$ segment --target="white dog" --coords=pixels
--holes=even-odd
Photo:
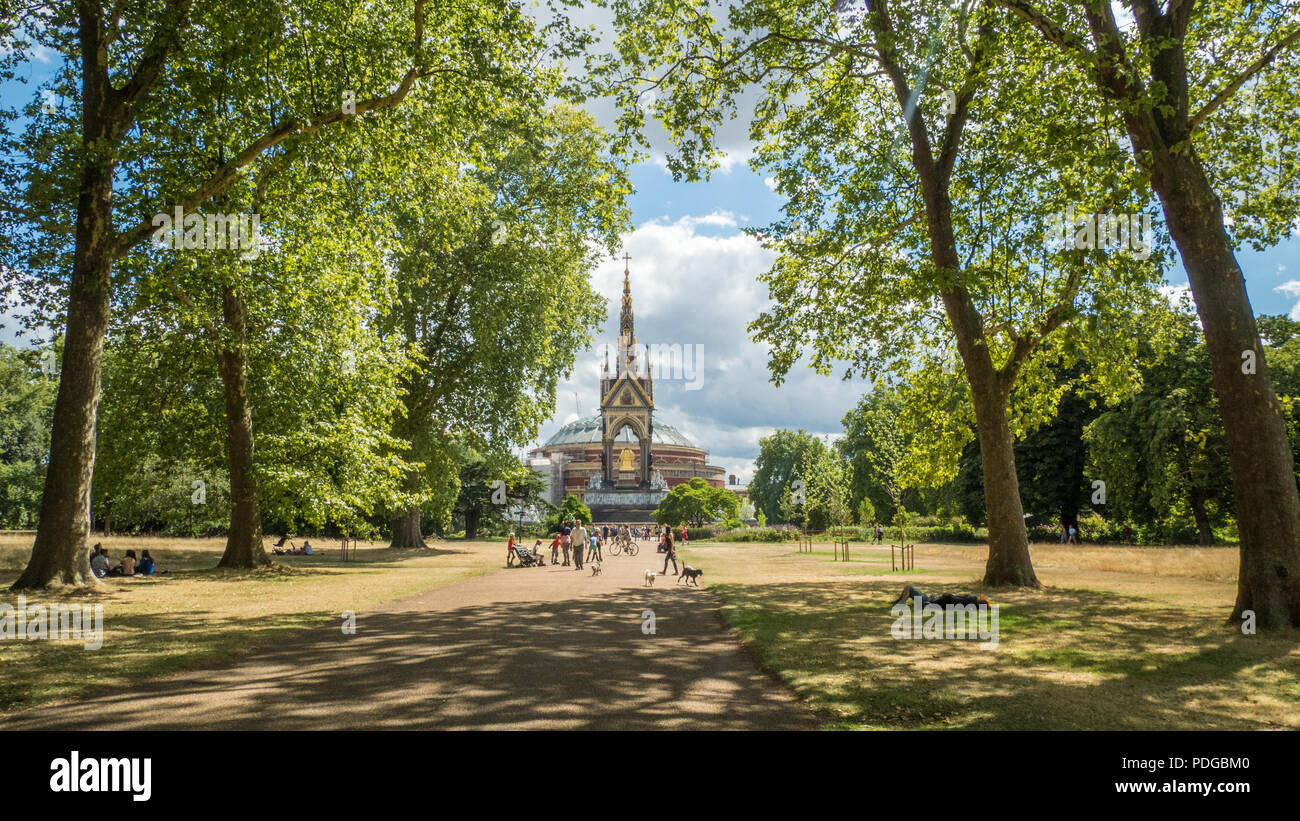
[[[647,569],[645,572],[645,579],[644,586],[653,586],[653,585],[658,574],[651,570]]]

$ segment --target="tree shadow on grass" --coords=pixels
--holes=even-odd
[[[717,623],[715,600],[702,590],[627,588],[554,602],[513,602],[422,611],[416,598],[399,611],[357,615],[356,635],[344,635],[339,625],[297,633],[233,665],[151,681],[132,689],[149,708],[125,715],[91,698],[5,715],[0,722],[4,729],[108,729],[545,728],[594,729],[806,729],[818,726],[813,716],[756,668]],[[258,629],[244,620],[226,620],[221,630]],[[654,611],[656,633],[643,633],[645,610]]]
[[[1219,609],[1090,590],[987,591],[999,608],[999,643],[995,649],[979,649],[980,640],[902,640],[892,637],[890,606],[903,588],[897,581],[852,580],[805,584],[735,584],[716,587],[727,602],[726,616],[754,646],[764,664],[791,682],[833,726],[1077,729],[1112,728],[1255,728],[1286,725],[1278,711],[1296,712],[1300,694],[1283,683],[1300,673],[1299,633],[1274,636],[1245,636],[1223,625]],[[941,585],[926,593],[981,592],[977,586]]]

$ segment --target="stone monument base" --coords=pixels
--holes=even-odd
[[[654,523],[653,512],[668,494],[667,490],[658,490],[632,489],[628,490],[612,489],[591,489],[584,493],[583,501],[591,510],[594,523],[615,525],[622,524],[637,525]]]

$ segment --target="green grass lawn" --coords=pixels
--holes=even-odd
[[[762,662],[811,703],[831,728],[1110,729],[1233,729],[1300,728],[1300,630],[1273,636],[1247,636],[1223,622],[1230,610],[1236,582],[1208,581],[1088,568],[1066,567],[1056,552],[1038,569],[1045,590],[985,591],[979,585],[983,567],[969,548],[918,547],[918,571],[890,572],[887,551],[883,563],[864,553],[848,564],[796,552],[795,546],[691,543],[686,560],[705,571],[708,587],[723,598],[725,615]],[[931,595],[946,592],[988,593],[999,609],[999,642],[996,649],[979,649],[979,641],[894,639],[890,606],[909,580]],[[1179,571],[1179,552],[1164,551],[1171,572]]]
[[[88,651],[80,641],[0,640],[0,711],[18,709],[90,691],[112,697],[132,693],[149,676],[223,663],[253,649],[264,647],[291,632],[341,621],[343,611],[360,612],[380,604],[487,572],[503,565],[501,545],[476,542],[439,542],[434,549],[394,551],[378,546],[357,551],[355,561],[341,562],[336,545],[322,556],[282,556],[269,568],[253,571],[215,570],[224,543],[220,539],[197,540],[127,537],[102,539],[115,561],[129,548],[149,549],[166,576],[104,579],[99,590],[24,594],[28,605],[52,602],[103,605],[103,647]],[[16,605],[18,595],[6,589],[18,576],[30,553],[31,536],[0,537],[0,602]]]

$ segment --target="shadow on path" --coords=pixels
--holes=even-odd
[[[339,626],[306,631],[229,667],[183,673],[132,688],[139,710],[126,716],[116,698],[61,703],[0,717],[2,729],[329,729],[352,728],[431,729],[813,729],[820,723],[783,685],[758,670],[733,636],[722,628],[716,597],[704,590],[668,585],[648,589],[613,580],[584,578],[550,567],[502,572],[463,582],[390,605],[383,613],[357,614],[356,635],[344,635]],[[643,634],[643,610],[654,611],[656,634]],[[557,601],[537,600],[547,591],[561,591]],[[640,576],[625,563],[617,577]]]

